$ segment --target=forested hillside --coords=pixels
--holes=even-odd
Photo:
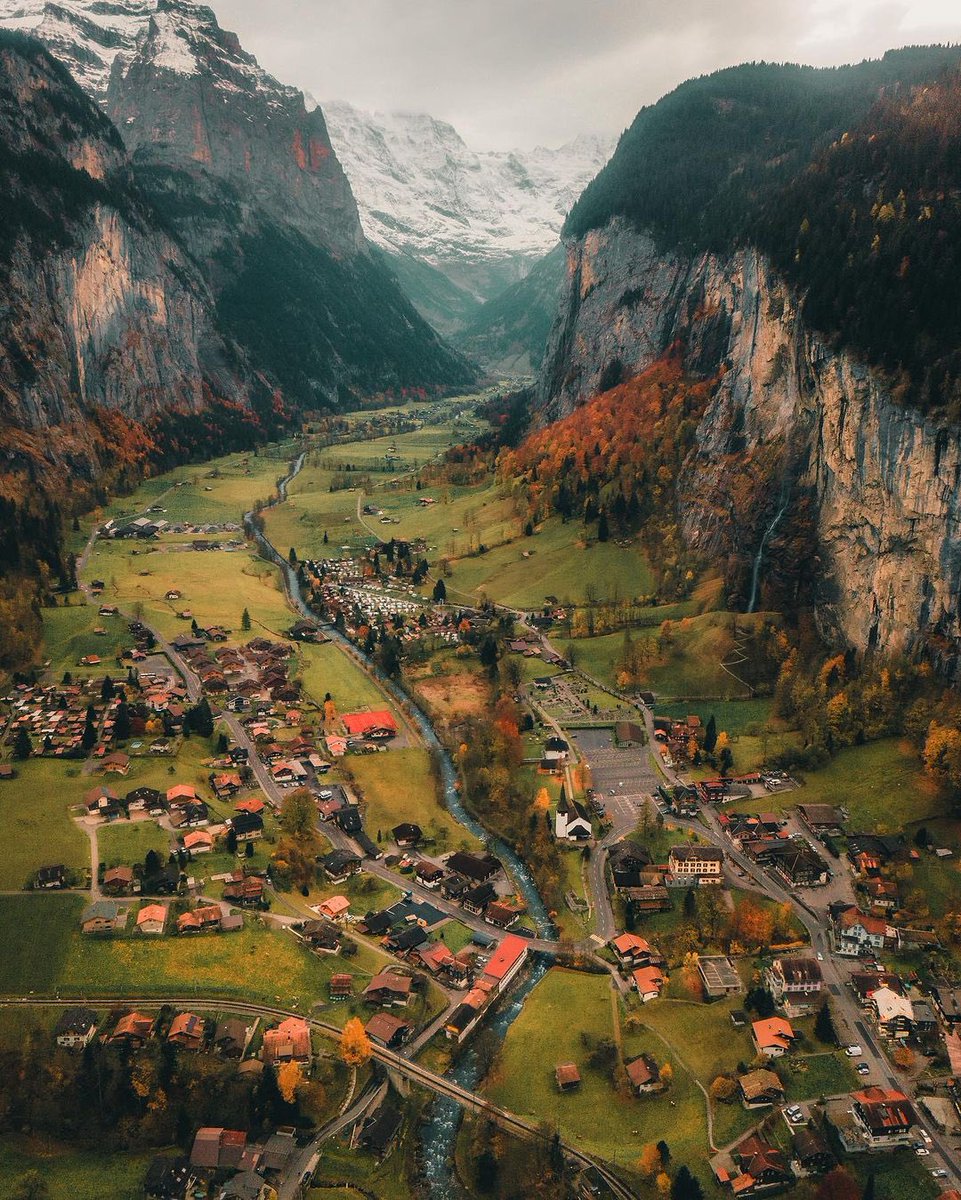
[[[961,91],[956,71],[961,53],[956,48],[924,47],[889,52],[880,60],[834,69],[751,63],[687,82],[652,107],[643,109],[623,136],[612,161],[586,190],[571,212],[564,233],[577,238],[619,216],[652,233],[664,247],[724,253],[743,245],[757,245],[807,297],[806,316],[813,326],[899,378],[901,399],[926,408],[948,405],[955,416],[958,409],[958,306],[949,281],[954,278],[961,176],[957,137]]]

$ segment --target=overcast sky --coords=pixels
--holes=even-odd
[[[244,44],[277,78],[307,90],[320,100],[345,99],[363,108],[425,111],[450,121],[476,149],[558,145],[580,133],[619,134],[639,110],[690,76],[753,59],[832,65],[877,56],[888,48],[919,42],[961,42],[960,0],[211,0],[223,27],[238,31]]]

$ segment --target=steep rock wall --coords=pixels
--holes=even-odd
[[[750,606],[752,565],[765,538],[754,607],[763,607],[766,581],[792,537],[796,555],[800,524],[807,523],[808,549],[799,565],[824,630],[860,649],[876,646],[888,652],[913,651],[922,643],[934,650],[948,674],[957,673],[956,649],[961,639],[958,605],[961,586],[961,436],[895,404],[882,378],[807,329],[798,301],[757,252],[743,251],[724,259],[661,251],[649,237],[618,221],[568,246],[567,284],[540,381],[540,413],[552,420],[618,379],[640,371],[677,340],[684,346],[688,370],[719,377],[713,400],[698,427],[696,445],[677,483],[679,514],[689,541],[707,554],[731,555],[736,563],[732,600]]]

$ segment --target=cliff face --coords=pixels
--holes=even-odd
[[[591,395],[646,367],[676,341],[682,342],[688,371],[718,378],[712,401],[697,428],[696,445],[677,481],[678,511],[689,543],[726,561],[731,602],[752,609],[783,601],[786,588],[810,595],[824,630],[856,647],[909,652],[923,643],[939,657],[944,671],[957,675],[957,647],[961,642],[958,600],[961,583],[961,437],[957,428],[943,428],[894,402],[882,378],[809,330],[795,296],[758,252],[746,249],[723,257],[661,251],[648,236],[617,220],[568,245],[567,282],[540,383],[539,409],[548,420],[564,414]]]
[[[218,333],[207,288],[189,258],[169,235],[150,224],[149,212],[134,181],[124,148],[113,127],[38,46],[9,39],[0,44],[0,172],[2,176],[0,286],[4,301],[0,316],[0,412],[7,443],[12,430],[49,430],[69,424],[77,426],[96,408],[114,409],[137,421],[168,407],[200,408],[205,389],[244,402],[248,397],[248,377],[240,355]],[[54,440],[45,442],[45,453],[54,454]]]

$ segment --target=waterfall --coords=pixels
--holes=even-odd
[[[748,614],[754,613],[756,604],[762,559],[768,541],[787,510],[788,505],[790,485],[786,477],[781,489],[781,503],[771,522],[762,536],[755,556],[752,573],[752,579],[749,603],[746,610]]]

